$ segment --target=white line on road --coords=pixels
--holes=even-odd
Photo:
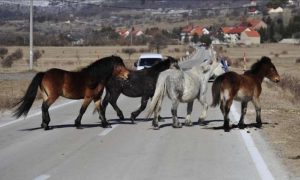
[[[24,118],[20,118],[13,121],[8,122],[0,125],[0,128],[16,123],[24,120],[28,118],[34,117],[40,115],[41,115],[42,111],[41,113],[41,110],[35,113],[31,114]],[[64,106],[66,106],[73,103],[78,102],[78,100],[73,100],[71,101],[70,101],[66,103],[54,106],[49,108],[49,112],[50,111],[60,108]]]
[[[248,150],[254,163],[259,174],[262,180],[274,180],[274,178],[267,166],[261,155],[258,150],[250,134],[247,133],[246,130],[240,130],[241,135]],[[239,117],[240,119],[240,115],[237,111],[234,105],[232,105],[231,108],[231,112],[233,115],[236,122],[238,122]]]
[[[116,125],[112,125],[112,128],[108,128],[103,131],[99,134],[97,135],[100,136],[105,136],[106,135],[116,128],[119,124],[114,124]]]
[[[45,180],[51,177],[49,176],[51,175],[43,174],[45,175],[41,175],[33,179],[34,180]]]

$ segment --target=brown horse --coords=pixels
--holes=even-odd
[[[228,72],[223,74],[215,79],[212,86],[212,95],[213,99],[212,106],[215,107],[220,103],[220,108],[224,117],[224,129],[226,132],[230,131],[228,115],[232,104],[233,100],[241,101],[241,116],[239,121],[238,126],[241,129],[245,128],[244,119],[247,109],[247,104],[250,100],[255,107],[256,113],[256,119],[258,129],[262,126],[261,117],[261,109],[259,97],[261,93],[262,89],[261,85],[263,80],[265,77],[269,79],[274,82],[280,82],[280,77],[277,71],[270,58],[266,57],[262,57],[262,58],[251,66],[250,70],[244,72],[244,74],[240,75],[234,72]]]
[[[23,98],[17,103],[18,107],[14,112],[14,116],[18,118],[23,115],[26,117],[35,99],[39,87],[41,91],[43,99],[42,108],[42,122],[41,127],[48,131],[49,127],[50,118],[48,110],[50,106],[54,103],[56,99],[60,96],[71,99],[84,99],[78,116],[75,121],[75,125],[78,129],[81,124],[81,119],[91,101],[93,100],[99,113],[99,118],[102,119],[102,126],[104,127],[109,126],[108,122],[103,117],[100,110],[101,98],[104,88],[109,78],[113,76],[125,79],[127,78],[129,72],[126,68],[121,58],[117,56],[110,56],[98,60],[79,71],[67,71],[59,69],[51,69],[45,72],[41,72],[37,73],[31,82]]]

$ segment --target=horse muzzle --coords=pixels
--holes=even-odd
[[[129,72],[127,69],[122,69],[119,75],[119,77],[125,80],[129,79],[128,78]]]
[[[278,76],[279,77],[275,77],[273,80],[273,82],[277,83],[280,82],[280,77]]]

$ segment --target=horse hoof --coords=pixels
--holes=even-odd
[[[238,128],[241,129],[245,129],[246,127],[246,125],[244,124],[238,124]]]
[[[182,128],[182,125],[180,124],[175,124],[177,125],[173,125],[173,128]]]
[[[185,127],[186,126],[190,127],[193,126],[193,123],[189,121],[186,121],[185,123]]]
[[[44,128],[45,131],[52,130],[54,128],[47,126],[45,127]]]
[[[165,122],[165,120],[161,117],[159,115],[158,120],[160,122]]]
[[[257,128],[261,128],[262,127],[262,123],[257,123],[256,126]]]
[[[153,130],[159,130],[160,129],[159,126],[157,126],[155,127],[154,125]]]
[[[201,118],[198,119],[198,123],[200,126],[204,126],[208,124],[209,123],[205,122],[205,119]]]
[[[123,115],[120,115],[119,118],[120,120],[124,120],[125,119]]]

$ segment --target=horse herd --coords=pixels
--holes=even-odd
[[[154,129],[159,129],[160,112],[165,95],[167,95],[172,103],[171,110],[174,128],[180,128],[182,126],[177,117],[177,108],[180,103],[187,103],[187,114],[185,122],[186,126],[192,126],[191,115],[194,100],[197,99],[203,107],[198,120],[199,124],[203,124],[207,114],[208,105],[205,95],[208,87],[208,81],[212,73],[220,64],[217,59],[215,53],[211,48],[211,58],[195,65],[189,70],[181,70],[177,60],[169,56],[163,61],[149,68],[137,71],[127,69],[122,59],[117,56],[111,56],[100,59],[94,62],[78,71],[67,71],[55,68],[44,72],[40,72],[35,75],[28,88],[25,94],[16,105],[13,115],[18,118],[23,115],[27,115],[35,99],[39,88],[43,99],[42,108],[42,122],[41,127],[48,131],[49,128],[50,118],[48,110],[59,96],[71,99],[84,99],[78,115],[75,121],[75,126],[80,129],[82,117],[92,100],[95,104],[95,109],[99,114],[99,118],[103,127],[111,127],[106,118],[105,113],[108,103],[110,103],[116,112],[120,119],[124,119],[124,115],[117,105],[117,100],[121,93],[130,97],[141,97],[141,105],[137,110],[131,113],[131,120],[133,124],[137,116],[146,108],[148,100],[152,97],[147,115],[148,119],[153,113],[154,115],[152,122]],[[261,108],[259,98],[262,89],[261,84],[265,77],[274,82],[279,82],[280,78],[277,71],[270,58],[263,57],[251,66],[250,70],[246,71],[242,74],[238,74],[234,72],[227,72],[217,77],[213,83],[212,88],[213,106],[220,104],[220,108],[224,118],[224,130],[229,131],[230,129],[228,116],[233,100],[241,101],[241,117],[237,127],[244,128],[244,116],[247,110],[247,105],[249,101],[255,106],[257,127],[261,127],[262,123],[260,114]],[[104,89],[106,90],[105,96],[101,102]]]

